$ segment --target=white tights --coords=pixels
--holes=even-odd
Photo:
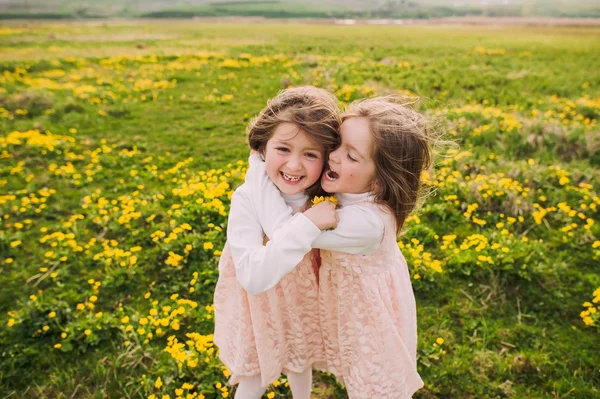
[[[312,380],[312,368],[310,367],[304,371],[300,373],[286,372],[292,393],[294,399],[310,399],[311,394]]]
[[[300,373],[286,371],[286,372],[292,393],[294,399],[310,399],[312,383],[312,369],[309,368]],[[260,399],[266,390],[266,387],[262,386],[260,376],[252,376],[250,377],[242,377],[235,393],[235,399]]]
[[[266,390],[266,387],[261,386],[261,380],[260,376],[241,377],[237,389],[235,393],[235,399],[260,399]]]

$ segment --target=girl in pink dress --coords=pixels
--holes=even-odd
[[[287,374],[294,398],[309,399],[312,381],[312,368],[325,368],[326,359],[319,324],[318,288],[311,250],[311,243],[323,230],[337,226],[337,216],[333,204],[324,204],[299,213],[285,224],[301,238],[292,240],[284,233],[274,237],[279,221],[266,223],[267,227],[261,227],[255,207],[249,200],[250,185],[247,181],[235,191],[232,197],[227,232],[227,240],[219,264],[219,277],[214,295],[215,317],[214,343],[218,346],[220,358],[232,373],[231,384],[240,383],[234,396],[239,399],[259,399],[270,383],[279,378],[282,371]],[[257,153],[251,157],[265,166],[266,173],[285,201],[283,205],[288,213],[294,213],[305,209],[309,196],[321,190],[319,180],[329,152],[339,144],[339,118],[337,102],[334,96],[323,90],[312,87],[302,87],[281,91],[248,126],[248,133],[250,148]]]
[[[338,227],[334,230],[323,232],[313,241],[312,248],[320,248],[321,264],[319,272],[319,313],[328,369],[347,389],[350,398],[409,398],[424,385],[417,371],[416,353],[417,339],[416,305],[406,261],[398,247],[396,238],[406,219],[416,206],[421,196],[420,174],[432,164],[433,130],[423,115],[389,96],[353,102],[342,115],[341,146],[329,155],[329,162],[321,181],[324,191],[336,194],[340,206]],[[287,227],[290,215],[260,164],[253,164],[247,175],[256,181],[253,186],[261,188],[261,201],[267,204],[269,211],[282,226],[275,234],[289,234]]]

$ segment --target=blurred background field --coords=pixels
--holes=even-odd
[[[249,16],[261,16],[271,18],[416,18],[420,19],[464,16],[541,17],[566,17],[583,18],[600,17],[600,1],[596,0],[443,0],[386,0],[380,1],[360,0],[173,0],[1,0],[0,4],[0,18],[37,18],[41,19],[76,18],[138,17],[147,18]]]
[[[438,26],[349,26],[293,24],[218,24],[187,20],[99,20],[95,21],[4,22],[0,28],[0,397],[53,398],[121,397],[142,398],[224,398],[234,396],[227,382],[228,371],[219,363],[212,340],[213,316],[212,297],[231,193],[243,177],[247,155],[244,132],[247,122],[283,87],[311,84],[333,91],[343,103],[371,95],[395,92],[421,96],[420,109],[445,121],[449,136],[460,143],[461,151],[441,160],[435,174],[425,180],[437,190],[419,213],[412,217],[398,243],[409,261],[418,307],[419,335],[418,366],[426,385],[415,398],[591,398],[600,396],[600,213],[599,182],[600,150],[600,29],[592,27]],[[315,398],[346,398],[345,393],[329,375],[316,375]],[[284,376],[269,388],[266,398],[290,397]]]

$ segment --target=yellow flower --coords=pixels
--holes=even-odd
[[[163,383],[160,377],[158,377],[155,383],[155,388],[160,389],[163,385]]]
[[[128,316],[124,316],[121,320],[121,323],[125,324],[129,322],[129,318]]]
[[[314,205],[316,205],[322,202],[330,202],[337,206],[338,202],[338,201],[336,197],[334,196],[317,196],[313,198],[312,203]]]
[[[169,251],[169,256],[165,262],[166,264],[171,266],[176,267],[180,264],[179,263],[183,258],[183,256],[181,256],[172,252],[173,251]]]
[[[93,332],[89,329],[86,329],[84,332],[85,335],[88,336]]]
[[[267,394],[267,398],[269,399],[273,399],[275,397],[275,393],[274,392],[270,392]]]
[[[10,320],[9,318],[7,325],[8,327],[12,327],[15,323],[15,320],[11,318]]]
[[[213,249],[214,247],[213,243],[209,242],[205,242],[203,245],[204,249],[206,250]]]
[[[11,249],[12,248],[19,246],[22,242],[20,240],[16,240],[16,241],[11,242],[10,247],[11,245]]]
[[[60,349],[62,345],[59,343],[58,343],[54,345],[54,348],[59,349]]]
[[[440,337],[436,339],[436,343],[439,345],[442,345],[444,343],[444,339]]]
[[[48,315],[50,318],[54,318],[56,315],[57,314],[53,311],[48,314]]]

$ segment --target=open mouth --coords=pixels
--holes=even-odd
[[[292,183],[292,184],[297,183],[304,177],[302,176],[296,176],[287,174],[283,172],[280,172],[281,175],[285,182]]]
[[[329,166],[329,169],[325,172],[324,177],[325,175],[326,180],[333,181],[337,180],[339,177],[338,173]]]

